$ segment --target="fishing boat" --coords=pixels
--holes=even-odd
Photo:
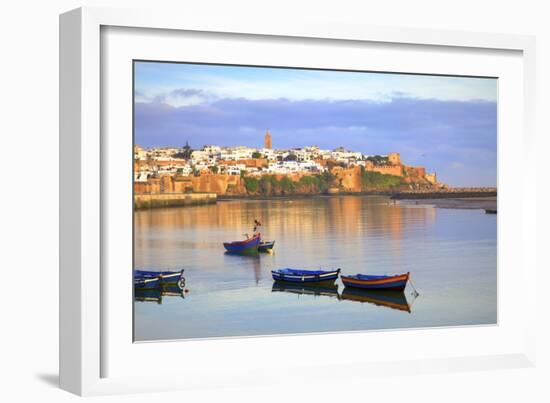
[[[273,247],[274,247],[275,241],[262,241],[258,246],[258,252],[268,253],[268,252],[272,251]]]
[[[346,287],[340,295],[340,299],[364,303],[370,303],[372,304],[410,313],[411,309],[406,297],[403,291],[373,290],[359,289],[361,288]]]
[[[272,270],[272,277],[274,281],[282,281],[298,283],[306,283],[325,282],[334,281],[337,279],[341,269],[339,268],[335,270],[307,270],[284,268],[285,269]]]
[[[366,289],[371,289],[400,291],[404,290],[409,279],[409,272],[404,274],[394,275],[369,275],[359,274],[348,276],[341,275],[342,283],[347,287],[352,287]]]
[[[228,252],[233,253],[239,253],[256,252],[258,251],[258,247],[261,241],[261,235],[262,234],[258,233],[253,236],[243,241],[239,241],[229,242],[223,243],[224,247]]]
[[[185,284],[185,277],[183,276],[184,270],[179,271],[158,271],[138,270],[134,270],[134,285],[139,288],[152,288],[164,286],[172,284],[177,284],[180,288],[184,288]]]

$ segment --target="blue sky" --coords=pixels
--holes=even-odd
[[[265,130],[269,128],[275,149],[312,145],[332,149],[340,146],[368,154],[386,154],[393,151],[400,152],[405,163],[424,166],[430,171],[437,172],[440,180],[454,186],[496,186],[497,79],[355,72],[323,71],[299,69],[265,68],[168,63],[135,62],[135,143],[144,146],[182,146],[187,140],[193,148],[201,148],[204,144],[262,146]]]

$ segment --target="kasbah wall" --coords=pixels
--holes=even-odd
[[[426,174],[425,167],[413,167],[402,164],[399,153],[390,153],[388,156],[389,165],[375,166],[371,161],[366,161],[365,166],[365,171],[377,172],[383,174],[392,175],[404,178],[405,182],[412,183],[424,182],[425,184],[437,185],[436,173]],[[351,192],[359,192],[362,190],[361,171],[361,166],[357,166],[349,168],[334,167],[331,172],[335,175],[344,191]]]
[[[246,194],[244,182],[239,175],[216,174],[209,172],[203,172],[198,176],[177,176],[165,175],[158,178],[151,178],[146,182],[135,182],[134,189],[136,194],[149,193],[215,193],[219,195],[237,195]],[[366,161],[365,170],[402,177],[408,182],[421,182],[437,185],[436,174],[426,174],[424,167],[413,167],[402,164],[398,153],[390,153],[388,157],[389,165],[379,166],[374,166],[370,161]],[[344,192],[358,192],[362,191],[361,166],[355,166],[347,169],[336,165],[331,171],[336,178]],[[266,160],[247,161],[247,165],[253,165],[266,166]],[[305,173],[287,174],[291,180],[297,182]],[[275,175],[278,180],[282,179],[285,175],[280,174]]]

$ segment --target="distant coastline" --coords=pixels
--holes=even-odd
[[[492,188],[476,188],[476,190],[452,189],[447,191],[431,192],[377,192],[373,191],[367,192],[348,192],[313,194],[261,195],[217,195],[213,193],[161,194],[135,194],[134,199],[134,210],[141,210],[176,207],[185,207],[236,201],[297,200],[309,198],[333,198],[354,196],[358,197],[371,196],[387,196],[392,203],[397,204],[414,206],[419,205],[430,205],[437,208],[452,209],[479,209],[495,214],[497,210],[497,191]]]
[[[450,188],[450,189],[435,191],[369,191],[353,192],[341,191],[336,193],[298,194],[276,195],[254,195],[240,194],[232,195],[230,194],[218,195],[218,201],[237,200],[259,200],[282,199],[296,199],[316,197],[361,196],[388,196],[393,200],[416,200],[470,198],[497,198],[497,188]]]

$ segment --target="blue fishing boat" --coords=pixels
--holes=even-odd
[[[238,241],[223,243],[224,247],[228,252],[233,253],[241,253],[258,252],[258,247],[261,241],[261,235],[262,234],[258,233],[253,236],[243,241]]]
[[[404,290],[409,279],[409,272],[404,274],[394,275],[369,275],[359,274],[348,276],[341,275],[342,283],[347,287],[352,287],[366,289],[378,289],[398,291],[402,291]]]
[[[134,270],[134,285],[139,288],[152,288],[164,286],[172,284],[176,284],[182,289],[185,285],[185,277],[183,276],[184,270],[179,271],[158,271],[138,270]]]
[[[273,249],[275,242],[275,241],[262,241],[258,246],[258,252],[268,253]]]
[[[272,270],[272,277],[274,281],[282,281],[298,283],[308,283],[323,282],[334,281],[337,279],[341,269],[339,268],[335,270],[302,270],[298,269],[284,268],[285,269]]]

